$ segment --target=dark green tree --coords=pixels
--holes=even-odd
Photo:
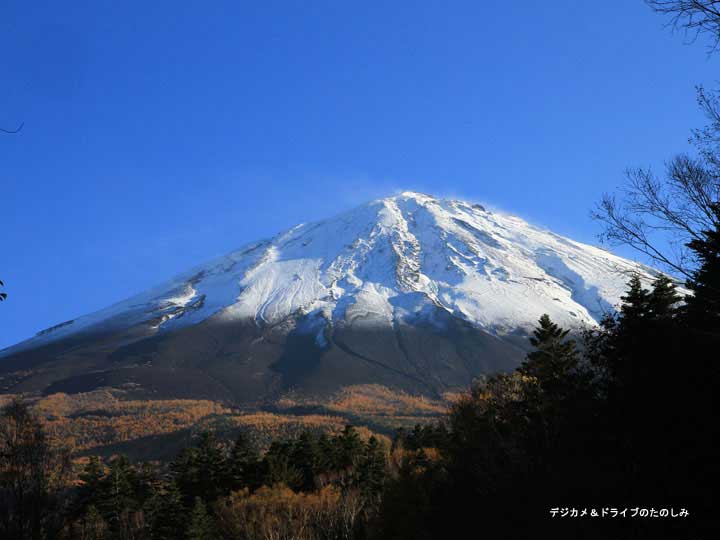
[[[110,461],[107,474],[100,484],[96,506],[112,533],[118,536],[124,537],[132,527],[132,515],[139,509],[134,490],[134,472],[127,456],[119,456]]]
[[[260,459],[258,453],[246,433],[240,432],[237,437],[231,450],[227,465],[228,482],[226,487],[228,491],[238,490],[244,487],[254,487],[258,479],[258,468]]]
[[[650,294],[648,290],[643,287],[639,275],[634,274],[629,281],[627,291],[625,295],[621,297],[622,302],[620,313],[624,324],[629,325],[633,324],[649,316],[650,312],[649,306]]]
[[[82,506],[95,506],[98,502],[99,496],[103,487],[103,482],[106,477],[106,471],[105,467],[101,461],[97,456],[91,456],[78,478],[83,482],[79,489],[79,501]]]
[[[83,515],[78,525],[80,532],[80,537],[84,540],[104,540],[108,534],[108,528],[107,524],[98,510],[94,505],[90,504]]]
[[[674,284],[665,276],[656,277],[651,290],[643,288],[639,275],[633,275],[628,284],[627,292],[621,297],[622,304],[617,315],[608,317],[602,321],[602,330],[595,334],[596,340],[589,345],[587,352],[595,365],[602,368],[607,380],[609,390],[617,397],[624,393],[626,397],[632,397],[655,371],[661,370],[663,354],[661,350],[654,352],[662,343],[658,338],[664,335],[670,337],[676,332],[669,328],[675,325],[672,319],[676,312],[676,305],[680,299],[676,292]]]
[[[364,452],[359,465],[358,478],[361,489],[368,499],[376,501],[382,492],[387,473],[387,461],[384,448],[375,436],[371,436],[365,445]]]
[[[196,447],[183,449],[178,457],[172,462],[171,467],[174,480],[183,496],[184,503],[189,506],[193,504],[195,497],[200,497],[207,502],[212,502],[224,493],[230,474],[227,461],[222,446],[213,433],[209,432],[203,432],[200,437],[199,443]]]
[[[262,471],[263,483],[267,485],[273,485],[279,483],[285,484],[292,489],[298,490],[303,486],[304,480],[303,472],[293,458],[294,448],[293,441],[273,441],[270,446],[263,459],[262,466]]]
[[[674,281],[662,273],[652,282],[650,294],[648,300],[649,313],[652,318],[657,319],[666,319],[676,315],[677,308],[682,299],[677,292],[677,288]]]
[[[292,461],[300,472],[302,476],[302,482],[300,488],[304,491],[310,491],[315,488],[315,477],[320,472],[321,458],[317,439],[313,434],[308,431],[304,431],[294,443],[292,453]]]
[[[187,510],[183,503],[183,497],[178,487],[174,482],[170,483],[160,487],[146,505],[146,511],[149,536],[151,540],[175,540],[183,538],[188,521],[186,516]]]
[[[688,281],[688,286],[694,293],[686,299],[687,306],[686,311],[687,322],[692,326],[720,339],[720,202],[716,202],[712,207],[716,224],[714,228],[702,231],[699,238],[692,240],[688,245],[694,254],[699,266]]]
[[[336,465],[338,469],[352,469],[356,467],[362,457],[364,446],[357,431],[353,426],[348,424],[338,436],[334,440],[336,451],[337,460]]]
[[[227,477],[227,461],[225,455],[224,449],[213,432],[206,432],[201,434],[200,443],[198,447],[199,466],[203,474],[201,477],[201,491],[200,495],[205,501],[212,502],[222,494],[223,484],[223,479]]]
[[[198,496],[195,501],[191,514],[188,528],[186,536],[187,540],[215,540],[212,517],[209,515],[206,507],[202,500]]]
[[[536,349],[529,353],[519,369],[521,373],[536,378],[544,391],[557,396],[561,392],[567,392],[568,378],[573,375],[578,365],[579,357],[574,340],[566,339],[569,331],[562,328],[552,321],[546,313],[539,318],[539,325],[534,331],[530,341]]]
[[[628,283],[628,291],[622,298],[622,304],[617,317],[613,320],[604,321],[605,334],[604,338],[605,358],[608,376],[614,381],[615,389],[625,388],[626,397],[636,396],[650,380],[671,368],[665,364],[666,360],[671,361],[668,355],[668,346],[680,339],[678,323],[675,319],[681,298],[677,293],[675,284],[665,275],[658,276],[653,282],[650,290],[644,289],[638,275],[634,275]]]
[[[318,467],[319,472],[327,473],[336,469],[338,450],[332,440],[327,433],[323,432],[318,439],[319,462]]]

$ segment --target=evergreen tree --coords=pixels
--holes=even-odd
[[[188,506],[193,504],[195,497],[200,497],[207,502],[212,502],[222,495],[228,482],[229,473],[228,464],[220,444],[214,434],[206,432],[201,435],[198,446],[184,449],[171,465],[174,479],[183,496],[185,502]]]
[[[147,502],[159,488],[161,482],[158,476],[158,472],[152,464],[144,462],[134,468],[134,473],[132,478],[133,482],[134,497],[138,507],[143,507]]]
[[[331,438],[324,431],[318,439],[318,447],[319,455],[318,472],[323,473],[328,473],[338,468],[338,454],[337,449]]]
[[[304,477],[302,472],[293,460],[293,443],[290,441],[273,441],[270,446],[263,459],[263,483],[266,485],[273,485],[279,483],[284,484],[292,489],[297,490],[301,488],[304,481]]]
[[[190,516],[190,520],[186,536],[187,540],[214,540],[213,527],[213,522],[208,513],[205,505],[201,499],[197,497],[194,504],[193,509]]]
[[[147,503],[147,518],[150,540],[175,540],[183,538],[186,524],[187,526],[186,509],[182,502],[182,495],[177,485],[173,482],[160,488]]]
[[[568,379],[574,372],[578,365],[578,352],[574,341],[565,339],[570,330],[564,330],[554,323],[546,313],[539,318],[539,326],[533,331],[533,336],[530,340],[535,350],[529,353],[519,370],[522,374],[535,377],[544,391],[559,397],[559,393],[565,391]]]
[[[339,436],[335,437],[335,442],[338,459],[337,464],[340,469],[354,468],[362,457],[363,449],[364,445],[354,426],[347,424]]]
[[[614,455],[618,466],[612,474],[627,479],[627,492],[638,498],[653,496],[664,492],[668,483],[681,484],[680,478],[687,475],[682,466],[670,466],[676,459],[678,445],[691,444],[685,425],[691,389],[687,376],[696,370],[686,364],[685,369],[679,368],[678,361],[687,357],[690,362],[695,362],[696,355],[690,352],[693,342],[688,340],[685,328],[680,322],[679,296],[673,282],[666,276],[661,275],[654,280],[650,291],[642,288],[638,275],[631,279],[618,316],[604,325],[605,329],[588,351],[595,361],[601,357],[604,397],[596,413],[601,420],[598,424],[606,426],[603,432],[597,429],[597,439],[604,440],[608,448],[608,455]]]
[[[308,491],[312,490],[315,486],[315,477],[319,471],[321,461],[319,448],[317,439],[308,431],[304,431],[293,445],[292,460],[295,465],[302,475],[301,490]]]
[[[605,337],[607,352],[605,359],[607,374],[612,383],[608,390],[619,396],[624,394],[627,399],[633,391],[629,389],[639,386],[652,368],[652,363],[648,360],[652,356],[648,350],[651,336],[658,330],[653,323],[663,317],[654,317],[663,313],[667,316],[670,308],[667,304],[673,298],[673,289],[662,277],[657,280],[658,289],[655,295],[643,287],[639,276],[635,273],[629,281],[626,294],[621,297],[622,304],[615,323],[606,327],[611,330]]]
[[[227,463],[223,449],[216,437],[212,432],[206,432],[201,435],[200,443],[198,449],[199,467],[203,474],[200,477],[200,485],[201,493],[198,494],[206,501],[211,502],[222,494],[223,486],[223,481],[227,476]]]
[[[91,456],[88,463],[85,466],[79,476],[79,478],[83,483],[79,490],[79,498],[83,506],[89,505],[94,506],[98,501],[106,474],[105,467],[97,456]]]
[[[118,456],[110,462],[107,475],[103,480],[99,490],[97,502],[97,508],[113,533],[122,535],[130,528],[130,514],[138,507],[134,498],[133,481],[133,471],[126,456]]]
[[[660,275],[654,280],[650,292],[642,287],[639,277],[635,274],[628,284],[628,292],[622,298],[623,302],[618,317],[611,321],[604,323],[605,333],[603,346],[609,380],[617,397],[624,393],[624,399],[633,399],[642,395],[647,391],[650,384],[662,385],[658,378],[671,370],[673,361],[669,351],[677,341],[682,339],[675,318],[681,298],[677,293],[675,284],[666,275]]]
[[[104,540],[107,536],[107,524],[98,510],[95,506],[91,504],[87,508],[85,514],[82,519],[80,524],[82,532],[80,537],[84,540]]]
[[[649,312],[649,300],[650,294],[647,290],[643,288],[639,275],[634,274],[631,278],[628,284],[628,290],[626,294],[621,297],[622,303],[620,313],[625,325],[631,325],[640,320],[646,317]]]
[[[650,316],[654,319],[665,319],[674,315],[676,311],[677,304],[681,301],[681,297],[677,292],[674,282],[666,275],[660,275],[652,282],[652,288],[647,300],[648,310]]]
[[[227,466],[228,479],[227,488],[228,491],[235,491],[247,486],[252,487],[256,484],[256,480],[259,457],[246,433],[240,432],[237,437],[231,451]]]
[[[396,430],[392,440],[391,449],[391,453],[399,449],[403,449],[407,447],[407,442],[408,436],[405,428],[401,427]]]
[[[687,319],[690,325],[716,338],[720,338],[720,200],[712,205],[715,227],[711,230],[702,231],[700,237],[691,241],[688,246],[694,254],[698,263],[698,267],[687,284],[694,294],[686,298],[687,308]]]
[[[365,445],[363,456],[360,462],[358,474],[359,481],[362,491],[370,498],[377,498],[382,491],[386,475],[387,462],[384,449],[377,438],[375,436],[371,436]]]
[[[424,441],[424,427],[419,424],[416,424],[413,429],[408,438],[411,442],[410,448],[415,449],[421,448],[425,446]]]

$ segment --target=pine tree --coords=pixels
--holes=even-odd
[[[387,462],[384,449],[377,438],[375,436],[371,436],[365,445],[364,452],[359,467],[359,472],[358,476],[360,485],[363,492],[370,498],[376,498],[381,493],[386,476],[386,472]]]
[[[647,303],[649,315],[655,319],[665,319],[671,317],[675,314],[677,304],[682,300],[677,291],[674,283],[667,275],[660,275],[652,282],[652,289],[647,299]]]
[[[408,438],[409,440],[408,448],[413,449],[421,449],[424,445],[424,429],[420,424],[416,424],[413,429]]]
[[[183,496],[185,502],[188,506],[193,504],[195,497],[200,497],[207,502],[212,502],[223,494],[229,475],[228,463],[218,441],[212,433],[206,432],[201,435],[198,447],[184,449],[170,466],[174,479]]]
[[[227,476],[227,462],[224,454],[219,442],[213,433],[207,432],[201,435],[200,443],[198,448],[199,466],[202,473],[200,477],[200,487],[201,491],[198,495],[202,497],[205,501],[211,502],[215,500],[222,494],[223,488],[223,481]]]
[[[111,530],[115,533],[120,534],[129,528],[129,515],[137,507],[134,495],[132,474],[134,473],[126,456],[118,456],[110,462],[108,472],[101,485],[97,505],[98,509]]]
[[[408,439],[408,435],[405,428],[401,427],[396,429],[392,442],[391,447],[391,453],[398,449],[403,449],[407,447]]]
[[[97,502],[102,489],[103,481],[105,478],[105,467],[97,456],[92,456],[78,477],[83,483],[79,490],[79,496],[83,505],[95,505]]]
[[[294,465],[298,468],[302,475],[303,479],[300,488],[305,491],[311,491],[315,486],[315,477],[319,471],[320,461],[320,453],[317,440],[310,432],[304,431],[297,440],[293,446],[292,458]]]
[[[720,201],[711,205],[714,215],[715,229],[702,231],[701,237],[690,242],[688,246],[696,256],[698,267],[687,284],[694,294],[686,299],[687,305],[687,317],[689,325],[715,337],[720,337]]]
[[[245,487],[253,487],[256,481],[257,469],[259,457],[246,433],[240,432],[237,437],[230,454],[227,466],[228,479],[227,486],[227,491],[235,491]]]
[[[173,482],[160,488],[147,503],[147,520],[151,540],[176,540],[182,538],[185,527],[187,523],[186,516],[186,510],[182,502],[182,495],[177,485]]]
[[[514,378],[506,376],[495,379],[490,387],[493,395],[486,420],[492,431],[511,433],[519,448],[524,448],[515,459],[522,463],[524,459],[523,454],[538,456],[537,461],[529,463],[524,466],[535,466],[545,474],[564,459],[569,460],[569,456],[562,454],[563,440],[584,423],[583,412],[591,399],[590,373],[579,365],[579,355],[574,340],[566,339],[569,332],[553,322],[547,314],[543,314],[530,340],[535,350],[527,354],[526,359],[518,369]],[[493,439],[491,444],[497,444],[497,439]]]
[[[657,279],[658,291],[655,295],[643,287],[639,276],[635,273],[629,281],[627,293],[621,297],[622,303],[616,323],[608,337],[608,343],[611,344],[612,354],[608,356],[608,375],[613,380],[614,391],[618,393],[622,387],[626,389],[622,391],[629,396],[629,389],[639,385],[651,367],[648,362],[649,353],[648,349],[649,339],[656,330],[654,323],[657,319],[654,315],[652,304],[658,314],[669,309],[667,303],[672,296],[672,292],[661,277]]]
[[[649,312],[649,302],[650,294],[647,290],[643,288],[640,278],[636,273],[631,278],[628,284],[628,291],[625,295],[621,297],[622,303],[620,312],[623,323],[627,326],[632,325],[636,322],[646,317]]]
[[[337,449],[333,441],[324,431],[318,439],[319,460],[318,467],[318,472],[323,473],[328,473],[338,468],[338,454]]]
[[[562,384],[572,373],[578,365],[578,354],[574,340],[565,340],[569,330],[564,330],[554,323],[546,313],[539,318],[539,325],[533,332],[534,336],[529,340],[536,350],[529,353],[519,369],[520,373],[537,378],[540,385],[543,389],[551,393],[559,391]]]
[[[340,434],[335,439],[338,455],[338,465],[340,469],[354,468],[357,464],[362,456],[363,450],[363,443],[359,435],[353,426],[348,424]]]
[[[138,507],[142,507],[150,499],[160,486],[161,482],[158,476],[158,471],[150,463],[144,462],[135,468],[132,480],[133,480],[134,496]]]
[[[80,525],[82,530],[82,538],[86,540],[104,540],[107,536],[107,524],[98,510],[93,504],[88,506],[84,516],[81,521]]]
[[[643,288],[638,276],[634,275],[628,284],[628,292],[622,297],[623,303],[618,317],[612,325],[606,325],[607,332],[605,342],[610,377],[614,380],[615,390],[619,392],[622,387],[627,399],[637,394],[653,380],[660,384],[658,378],[671,369],[673,360],[667,348],[681,340],[678,325],[675,320],[681,298],[677,293],[675,285],[669,277],[661,275],[654,280],[650,291]]]
[[[303,483],[304,479],[302,472],[295,464],[293,458],[293,444],[289,441],[273,441],[270,446],[263,459],[262,467],[263,471],[263,483],[267,485],[272,485],[277,483],[281,483],[295,490],[300,489]]]
[[[205,505],[201,499],[197,496],[190,517],[190,521],[186,536],[187,540],[214,540],[213,527],[213,522],[208,513]]]

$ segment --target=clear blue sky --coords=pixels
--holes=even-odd
[[[45,327],[106,306],[220,254],[303,221],[323,218],[372,198],[407,189],[481,200],[582,241],[594,242],[598,227],[587,215],[603,192],[617,187],[627,166],[660,165],[675,153],[687,149],[688,130],[703,123],[694,101],[694,84],[714,85],[719,57],[707,58],[702,44],[684,45],[641,0],[429,2],[265,1],[250,2],[2,2],[0,12],[0,128],[26,123],[20,135],[0,135],[0,275],[10,296],[0,307],[0,347],[12,344]]]

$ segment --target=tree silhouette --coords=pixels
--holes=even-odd
[[[49,533],[58,527],[58,490],[63,485],[70,470],[69,456],[51,445],[40,419],[21,398],[15,398],[0,410],[0,537],[20,540],[41,538],[42,532]]]
[[[720,226],[713,229],[702,231],[701,238],[692,241],[689,245],[690,249],[695,253],[700,265],[688,283],[694,294],[687,299],[687,312],[691,325],[695,328],[711,332],[720,337]],[[720,202],[714,204],[713,208],[720,222]]]
[[[539,325],[534,331],[530,341],[536,350],[530,352],[520,368],[521,373],[537,378],[541,384],[550,383],[560,380],[578,365],[578,354],[574,341],[565,339],[570,330],[561,328],[551,320],[547,314],[543,314],[538,321]]]
[[[716,229],[719,225],[718,216],[713,207],[720,199],[720,153],[717,146],[720,141],[720,94],[698,87],[697,92],[698,105],[709,120],[709,125],[694,131],[690,140],[699,156],[694,158],[682,153],[668,163],[664,176],[659,178],[651,169],[631,169],[626,172],[626,182],[618,195],[605,194],[591,215],[602,224],[604,228],[600,238],[614,245],[626,245],[647,256],[670,272],[691,279],[698,262],[689,244],[694,241],[703,239],[703,231]]]
[[[201,498],[197,497],[194,504],[190,517],[190,522],[187,531],[187,540],[212,540],[216,537],[213,533],[213,523],[211,518],[207,511],[207,509]]]
[[[717,0],[645,0],[656,12],[669,15],[671,19],[670,24],[675,29],[682,29],[686,34],[691,34],[690,41],[695,41],[700,34],[709,34],[713,40],[709,53],[714,52],[720,43],[720,6]]]

